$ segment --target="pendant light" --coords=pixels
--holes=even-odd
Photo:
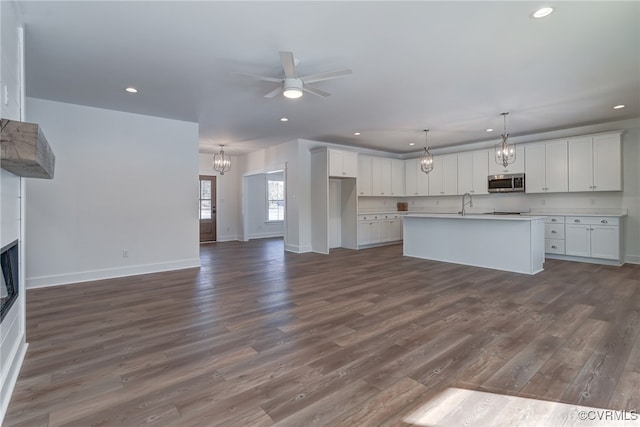
[[[514,163],[516,159],[516,151],[514,146],[508,142],[509,133],[507,133],[506,122],[506,117],[509,113],[505,112],[500,114],[504,117],[504,132],[501,136],[503,141],[495,146],[495,159],[496,163],[501,164],[506,168],[510,164]]]
[[[231,168],[231,162],[228,156],[226,156],[223,149],[224,145],[220,145],[221,148],[219,153],[214,156],[213,165],[213,169],[218,172],[223,176],[225,172],[229,172]]]
[[[428,139],[427,135],[429,131],[428,129],[425,129],[425,147],[420,162],[420,167],[422,171],[426,174],[432,171],[434,167],[433,160],[433,155],[429,152],[428,143]]]

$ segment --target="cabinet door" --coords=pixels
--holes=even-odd
[[[417,159],[416,165],[417,183],[417,190],[419,196],[429,196],[429,187],[430,177],[431,173],[427,174],[422,171],[420,164],[420,159]]]
[[[609,226],[591,225],[591,256],[595,258],[613,259],[618,260],[619,258],[619,227],[615,226]]]
[[[487,178],[488,174],[488,150],[477,150],[472,152],[473,162],[473,175],[472,194],[488,194],[488,182]],[[458,171],[461,169],[458,166]]]
[[[391,159],[388,159],[380,157],[372,157],[372,196],[391,196]]]
[[[381,221],[377,220],[379,221],[373,221],[369,223],[369,233],[370,243],[377,243],[381,242]]]
[[[442,189],[443,195],[457,195],[457,154],[448,154],[442,156]]]
[[[354,152],[345,151],[343,152],[342,171],[342,176],[346,177],[357,178],[358,174],[358,153]]]
[[[405,180],[404,161],[396,159],[391,159],[391,195],[397,197],[405,195]]]
[[[613,191],[622,190],[621,169],[621,153],[620,134],[608,135],[595,136],[593,139],[593,191]]]
[[[402,219],[398,218],[395,219],[391,220],[390,221],[390,228],[389,233],[390,241],[397,241],[402,240]]]
[[[433,156],[433,170],[429,173],[428,188],[428,195],[435,196],[444,195],[443,186],[443,156]]]
[[[418,163],[419,159],[409,159],[404,161],[405,165],[405,193],[407,197],[415,196],[419,196],[417,184]]]
[[[567,141],[556,141],[554,142],[548,142],[545,146],[545,156],[544,160],[545,164],[546,188],[546,192],[568,192],[568,160]],[[526,179],[526,184],[528,188],[530,175],[527,172]],[[527,151],[526,158],[527,163],[529,159]]]
[[[359,196],[372,196],[372,158],[368,156],[359,156],[358,163],[359,164],[357,181],[358,191]]]
[[[343,177],[343,155],[342,151],[336,150],[328,150],[329,156],[329,176],[336,177]]]
[[[568,186],[570,192],[574,192],[593,191],[593,160],[592,137],[571,138],[568,143]]]
[[[524,148],[521,144],[515,146],[516,150],[516,158],[515,162],[505,167],[501,164],[496,163],[495,158],[495,150],[490,150],[489,157],[489,175],[495,175],[517,173],[525,173],[525,152]]]
[[[458,195],[462,195],[466,193],[474,194],[474,175],[473,171],[474,155],[473,157],[474,152],[462,152],[458,154],[457,181],[458,190],[457,191]],[[485,181],[487,180],[485,175]]]
[[[591,235],[590,230],[591,226],[582,224],[578,225],[570,224],[566,224],[565,229],[565,251],[567,255],[590,257],[591,255],[590,247],[591,245]]]
[[[365,245],[370,243],[371,241],[370,230],[370,222],[368,221],[359,221],[358,226],[358,245]]]
[[[526,193],[543,193],[547,190],[545,176],[545,144],[525,145],[525,161]]]

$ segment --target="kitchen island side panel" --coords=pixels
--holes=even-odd
[[[457,217],[453,216],[408,216],[404,218],[404,242],[403,255],[437,261],[448,262],[528,274],[534,274],[543,270],[544,254],[544,219],[538,218],[516,220],[496,217],[478,216]]]

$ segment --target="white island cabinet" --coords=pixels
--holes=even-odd
[[[544,217],[511,215],[468,215],[464,216],[453,214],[409,214],[404,217],[404,243],[403,254],[406,256],[528,274],[535,274],[543,270],[545,246],[545,236]]]

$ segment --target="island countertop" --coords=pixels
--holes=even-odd
[[[464,215],[451,213],[410,213],[404,216],[406,218],[445,218],[450,219],[473,220],[489,220],[512,221],[530,221],[544,219],[544,216],[527,216],[515,214],[514,215],[488,214],[468,214]]]

